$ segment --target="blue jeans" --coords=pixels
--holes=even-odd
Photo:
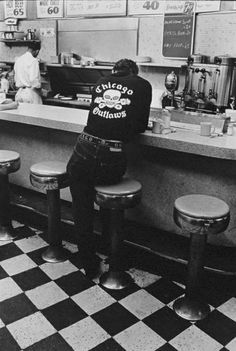
[[[78,248],[85,253],[94,253],[96,249],[95,246],[95,236],[93,232],[94,208],[94,201],[95,193],[94,186],[100,184],[114,184],[120,181],[126,170],[126,157],[124,151],[111,151],[110,147],[89,142],[78,137],[77,143],[74,151],[68,163],[67,167],[70,183],[70,190],[72,197],[72,201],[73,215],[76,233]]]

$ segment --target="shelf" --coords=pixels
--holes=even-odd
[[[62,67],[67,68],[65,67],[72,68],[89,69],[99,69],[112,70],[112,67],[110,66],[101,66],[97,65],[91,66],[87,65],[89,66],[74,65],[68,64],[47,63],[46,66],[49,67]]]
[[[3,64],[8,65],[12,65],[10,66],[14,65],[15,62],[13,61],[0,61],[0,65]]]
[[[24,33],[24,31],[12,30],[3,30],[5,31],[1,30],[0,32],[7,33]]]
[[[63,100],[55,98],[51,97],[53,98],[43,98],[43,103],[46,105],[60,106],[69,107],[84,109],[88,110],[89,109],[89,105],[86,103],[84,103],[74,99],[75,100]]]
[[[173,63],[171,62],[167,63],[163,63],[157,64],[159,63],[145,62],[137,62],[138,67],[139,66],[156,67],[160,67],[160,68],[164,67],[168,67],[181,68],[182,66],[181,62],[179,63],[175,63],[177,62]]]
[[[7,45],[27,45],[28,43],[35,42],[40,42],[40,40],[25,40],[9,39],[0,39],[0,42],[4,42]]]

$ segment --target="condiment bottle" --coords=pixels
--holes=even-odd
[[[233,123],[229,123],[228,126],[227,131],[227,135],[231,135],[230,136],[234,135],[234,127]]]
[[[4,75],[1,79],[1,91],[7,93],[8,93],[9,87],[9,83],[8,79],[4,78],[6,77]]]
[[[27,40],[32,40],[32,34],[31,29],[28,29],[27,32]]]

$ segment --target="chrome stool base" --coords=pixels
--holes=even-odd
[[[190,234],[190,242],[188,268],[187,275],[185,296],[178,299],[173,303],[173,308],[177,315],[189,321],[197,321],[205,318],[210,313],[210,308],[206,302],[201,301],[200,295],[202,280],[202,276],[204,272],[204,264],[205,250],[208,234],[215,235],[225,230],[229,224],[230,216],[229,206],[223,201],[215,197],[199,194],[191,194],[180,197],[175,201],[174,210],[174,219],[176,224],[181,228],[183,232]]]
[[[61,220],[60,197],[60,189],[64,188],[68,186],[68,177],[66,171],[66,163],[57,161],[45,161],[43,162],[37,163],[31,166],[30,171],[30,180],[32,185],[37,188],[45,191],[47,195],[48,214],[48,239],[49,245],[42,255],[42,259],[47,262],[52,263],[56,263],[63,262],[67,260],[69,256],[69,252],[61,246],[62,241],[61,234]]]
[[[210,308],[208,304],[202,301],[195,299],[191,299],[186,297],[182,297],[174,301],[173,308],[176,314],[184,319],[191,321],[196,321],[204,319],[209,313],[210,312]]]
[[[0,241],[11,241],[15,238],[18,236],[14,233],[14,228],[11,226],[4,226],[0,225]]]
[[[99,280],[99,283],[108,289],[117,290],[123,289],[128,287],[133,281],[132,277],[127,273],[122,271],[110,271],[103,273]]]
[[[50,263],[56,263],[63,262],[67,260],[69,256],[69,252],[61,246],[53,246],[51,245],[43,252],[42,257],[43,260]]]
[[[11,220],[12,220],[11,214],[10,197],[10,192],[9,190],[10,186],[8,177],[10,173],[16,172],[20,167],[20,156],[18,152],[7,150],[0,150],[0,241],[11,241],[18,236],[15,234],[14,227],[13,229]]]
[[[103,233],[105,241],[109,237],[110,250],[109,265],[109,271],[101,275],[99,282],[102,285],[108,289],[117,290],[127,288],[133,281],[132,277],[127,273],[121,269],[120,254],[124,238],[124,213],[126,209],[134,207],[140,202],[142,186],[138,181],[124,177],[120,182],[112,185],[105,185],[95,186],[96,195],[95,200],[96,204],[100,206],[103,219]]]

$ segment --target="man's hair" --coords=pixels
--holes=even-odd
[[[40,50],[41,48],[41,43],[38,41],[33,41],[29,43],[28,44],[28,48],[34,51]]]
[[[137,64],[133,61],[125,58],[126,59],[121,59],[115,63],[114,67],[113,68],[113,72],[116,73],[122,73],[133,74],[137,75],[139,71]]]

